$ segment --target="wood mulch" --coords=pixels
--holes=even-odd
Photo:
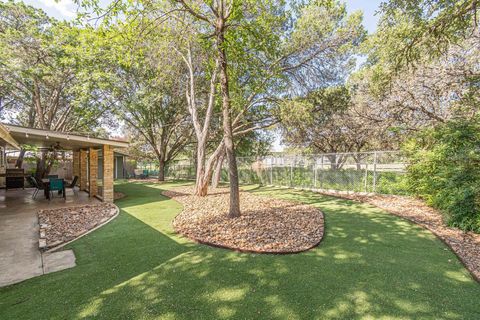
[[[368,203],[380,208],[392,214],[399,216],[415,223],[429,230],[452,249],[476,280],[480,282],[480,235],[472,232],[465,232],[459,229],[446,226],[441,213],[427,205],[421,200],[410,197],[390,195],[347,193],[343,193],[328,191],[319,191],[320,193],[346,199]]]
[[[181,187],[171,191],[165,191],[164,194],[182,203],[184,207],[183,211],[174,219],[173,224],[175,231],[188,238],[201,243],[241,251],[261,253],[292,253],[304,251],[312,248],[319,244],[324,234],[324,218],[322,212],[311,206],[288,201],[258,196],[247,192],[240,193],[242,215],[236,218],[228,218],[229,196],[228,189],[222,188],[209,190],[209,195],[205,197],[193,196],[193,187]]]
[[[46,239],[46,249],[51,248],[72,240],[82,235],[92,229],[112,218],[116,213],[116,208],[113,204],[105,203],[101,203],[70,207],[39,210],[38,216],[40,227],[40,238]]]

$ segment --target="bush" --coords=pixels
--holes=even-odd
[[[453,120],[432,129],[425,130],[406,143],[405,150],[409,160],[406,179],[407,186],[410,191],[426,200],[428,204],[441,210],[445,215],[448,224],[461,229],[480,233],[480,126],[477,118],[469,121],[463,120]]]

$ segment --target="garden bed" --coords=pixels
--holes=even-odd
[[[446,226],[441,213],[425,204],[422,200],[404,196],[385,195],[375,194],[364,194],[329,191],[319,191],[320,193],[357,201],[369,203],[390,213],[401,217],[411,221],[431,231],[441,240],[449,246],[475,278],[480,282],[480,235],[472,232],[465,232],[459,229]]]
[[[79,206],[39,210],[38,216],[40,227],[40,246],[42,250],[47,250],[58,247],[65,243],[69,242],[82,236],[92,230],[104,224],[113,218],[119,212],[115,205],[107,203],[99,203]]]
[[[193,196],[193,187],[184,187],[169,191],[165,191],[164,194],[182,203],[184,207],[182,212],[174,218],[173,225],[176,231],[186,237],[198,242],[240,251],[263,253],[292,253],[304,251],[316,246],[321,241],[324,231],[324,218],[322,212],[311,206],[288,201],[257,196],[247,192],[240,193],[242,215],[237,218],[228,218],[229,196],[228,189],[223,188],[210,190],[209,195],[205,197]]]

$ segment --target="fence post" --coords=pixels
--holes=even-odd
[[[369,162],[365,161],[365,175],[364,188],[366,193],[368,189],[367,190],[368,181],[367,183],[368,177],[368,163]]]
[[[321,168],[320,183],[320,189],[323,189],[323,178],[322,174],[323,176],[324,162],[324,155],[322,155],[321,158]]]
[[[293,161],[291,161],[290,170],[290,187],[294,186],[293,185]]]
[[[273,185],[273,158],[270,158],[270,185]]]
[[[315,158],[313,167],[314,173],[314,189],[318,188],[317,187],[317,159]]]
[[[375,150],[374,155],[373,173],[373,192],[376,193],[377,174],[377,153]]]

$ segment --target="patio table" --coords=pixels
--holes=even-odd
[[[46,178],[41,180],[44,186],[44,194],[46,199],[49,200],[50,200],[50,179],[46,179]],[[59,190],[59,194],[63,194],[64,199],[66,197],[65,190],[65,181],[64,179],[60,179],[63,181],[63,190]]]

